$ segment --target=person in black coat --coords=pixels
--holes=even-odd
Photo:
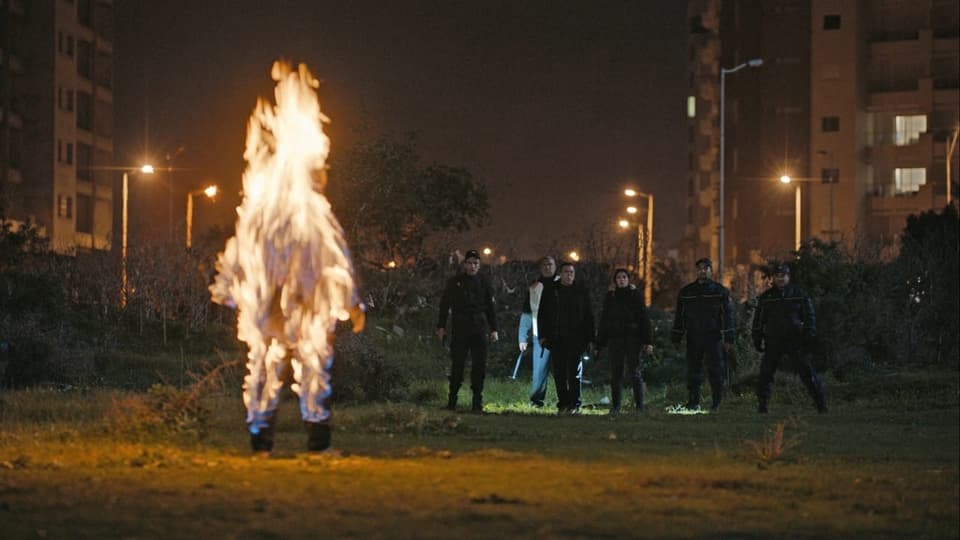
[[[816,319],[812,300],[804,289],[790,283],[790,267],[784,263],[774,267],[774,286],[759,296],[752,327],[752,340],[757,351],[764,353],[760,368],[760,375],[756,391],[759,413],[767,413],[774,374],[783,361],[798,374],[820,413],[827,413],[827,408],[822,384],[812,364],[812,353],[816,339]]]
[[[551,351],[551,360],[558,397],[558,414],[578,412],[581,401],[582,355],[595,340],[595,325],[589,291],[575,281],[575,269],[572,263],[566,262],[560,265],[560,280],[556,287],[552,288],[551,294],[545,294],[541,300],[540,309],[540,340],[541,346]]]
[[[684,334],[687,339],[686,355],[688,367],[687,378],[689,397],[685,408],[698,411],[700,404],[700,389],[703,379],[703,365],[706,360],[712,395],[712,411],[717,412],[722,401],[724,372],[724,352],[732,348],[736,335],[733,306],[727,288],[712,280],[712,262],[707,257],[696,261],[698,276],[696,281],[684,287],[679,291],[671,339],[675,346],[679,346]]]
[[[630,276],[626,269],[616,269],[614,276],[615,288],[606,294],[601,312],[597,343],[599,347],[607,346],[610,359],[612,376],[612,402],[611,415],[619,415],[622,399],[624,366],[629,374],[637,412],[642,411],[644,406],[644,386],[640,353],[649,355],[653,352],[651,323],[640,291],[630,284]]]

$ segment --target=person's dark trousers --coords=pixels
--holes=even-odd
[[[768,407],[774,375],[782,362],[786,362],[786,367],[797,373],[819,412],[827,411],[822,383],[812,365],[812,355],[803,351],[799,343],[770,341],[767,345],[767,349],[761,362],[759,378],[756,391],[760,412],[766,412]]]
[[[713,399],[713,406],[718,407],[722,399],[724,373],[725,373],[722,341],[719,335],[703,336],[688,334],[687,339],[687,349],[689,406],[697,406],[700,402],[700,390],[703,380],[703,367],[706,363]]]
[[[569,347],[561,345],[551,351],[551,358],[554,376],[558,397],[558,410],[563,411],[574,410],[580,406],[581,400],[580,362],[583,351],[577,347]]]
[[[612,374],[612,407],[614,411],[619,411],[622,404],[622,399],[624,368],[626,367],[628,377],[632,386],[636,409],[642,409],[644,401],[642,370],[640,359],[640,350],[641,346],[638,338],[610,338],[608,352],[610,357]]]
[[[475,409],[477,404],[482,402],[482,396],[485,374],[485,367],[487,352],[487,338],[483,333],[463,337],[454,336],[451,342],[451,355],[452,365],[449,380],[449,391],[448,408],[455,408],[457,394],[461,386],[464,376],[466,358],[469,352],[471,359],[471,388],[473,392],[473,404]]]

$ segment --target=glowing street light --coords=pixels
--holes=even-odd
[[[188,192],[187,196],[186,219],[186,247],[189,251],[192,245],[192,229],[193,207],[193,196],[202,194],[211,199],[215,197],[218,191],[217,185],[210,185],[204,188]]]
[[[734,73],[744,68],[757,68],[763,65],[763,59],[755,58],[729,69],[721,67],[720,86],[720,120],[719,161],[719,221],[718,234],[719,244],[718,271],[719,281],[723,282],[724,256],[724,230],[725,162],[724,152],[725,148],[725,83],[726,75]]]
[[[580,260],[580,256],[577,251],[574,250],[569,252],[568,256],[572,261],[577,262]]]
[[[801,232],[802,224],[801,213],[802,209],[801,186],[800,182],[796,181],[795,200],[795,248],[798,252],[801,247]],[[789,184],[795,181],[789,175],[783,174],[778,180],[783,184]]]
[[[649,306],[652,296],[652,283],[651,274],[654,206],[654,196],[638,191],[632,188],[628,188],[623,191],[625,196],[632,198],[647,197],[647,203],[645,231],[643,225],[638,222],[637,227],[637,269],[643,268],[644,290],[644,301]],[[627,207],[627,212],[633,215],[638,213],[638,208],[634,206]],[[625,220],[620,220],[619,224],[623,228],[627,228],[628,223],[624,225]],[[641,243],[644,239],[642,255],[643,260],[641,266]]]
[[[628,220],[624,219],[620,219],[618,222],[619,227],[625,229],[629,227],[630,223]]]
[[[121,224],[121,287],[120,304],[121,308],[125,307],[127,302],[127,258],[128,236],[128,210],[129,188],[129,172],[139,172],[143,174],[154,174],[154,167],[149,164],[144,164],[139,169],[129,170],[124,170],[122,177],[122,201]]]
[[[483,255],[488,256],[490,256],[493,252],[492,248],[488,247],[484,247],[482,250]]]

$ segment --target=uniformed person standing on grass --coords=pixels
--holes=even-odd
[[[466,253],[462,271],[448,280],[441,299],[437,327],[437,335],[441,342],[445,339],[448,316],[452,313],[452,327],[450,349],[452,364],[449,379],[449,391],[447,409],[456,410],[458,392],[463,380],[467,353],[471,355],[471,366],[472,412],[482,413],[482,396],[488,340],[497,342],[498,336],[492,288],[488,282],[479,275],[480,257],[477,251],[471,250]]]
[[[675,346],[679,346],[684,335],[686,335],[687,381],[689,397],[685,407],[690,410],[698,410],[700,406],[700,390],[703,379],[703,365],[706,361],[712,395],[711,412],[717,412],[722,401],[724,377],[724,353],[732,348],[736,335],[733,306],[727,288],[712,280],[712,262],[707,258],[701,258],[696,262],[697,280],[681,289],[678,296],[671,339]]]
[[[790,268],[786,263],[774,266],[774,286],[759,296],[752,327],[752,337],[756,351],[764,353],[760,368],[760,375],[756,391],[759,413],[767,413],[773,379],[778,367],[783,366],[797,373],[813,400],[818,412],[826,414],[827,408],[822,384],[812,364],[812,354],[816,339],[816,320],[812,301],[805,290],[790,282]]]

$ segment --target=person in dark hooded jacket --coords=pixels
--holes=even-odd
[[[812,300],[805,290],[790,282],[790,267],[784,263],[774,267],[774,286],[759,296],[752,327],[752,337],[756,351],[764,353],[760,368],[760,375],[757,387],[758,409],[759,413],[767,413],[774,375],[779,367],[787,367],[798,374],[820,413],[827,413],[827,408],[822,384],[812,364],[812,353],[816,339],[816,319]]]
[[[595,341],[595,325],[591,301],[588,289],[575,281],[575,269],[573,263],[565,262],[560,265],[560,279],[556,287],[541,299],[540,310],[540,340],[541,346],[551,351],[551,360],[558,397],[558,414],[574,414],[579,411],[581,403],[582,356]]]
[[[629,374],[637,412],[642,411],[644,406],[644,384],[640,354],[649,355],[653,352],[651,323],[640,291],[630,284],[630,276],[626,269],[616,269],[614,276],[615,288],[606,294],[601,312],[597,343],[601,347],[608,347],[612,377],[611,383],[612,399],[611,415],[619,414],[622,401],[624,366]]]

